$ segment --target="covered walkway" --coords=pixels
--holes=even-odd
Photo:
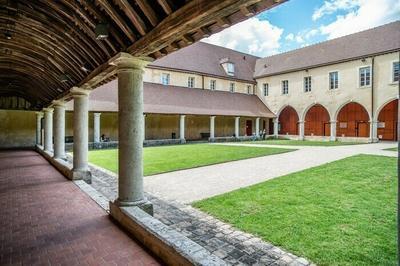
[[[156,265],[160,264],[152,256],[111,221],[107,213],[102,209],[76,186],[60,174],[40,155],[32,151],[0,151],[0,199],[2,206],[0,213],[0,265],[35,264],[56,264],[73,265],[78,264],[101,265]]]

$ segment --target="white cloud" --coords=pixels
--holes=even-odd
[[[330,1],[325,1],[323,5],[319,8],[315,10],[312,16],[312,18],[314,21],[319,19],[325,15],[333,14],[334,13],[339,10],[349,10],[359,6],[361,1],[357,0],[328,0]]]
[[[295,39],[297,43],[304,43],[304,41],[303,37],[299,34],[295,36],[297,37]]]
[[[269,21],[263,20],[254,17],[232,26],[219,33],[213,35],[208,38],[202,40],[202,41],[240,51],[263,57],[273,54],[279,53],[280,41],[283,31],[282,29],[269,23]]]
[[[337,16],[336,20],[330,24],[321,26],[320,30],[322,34],[327,35],[328,39],[336,38],[342,36],[368,29],[400,19],[400,1],[396,0],[359,0],[359,8],[350,12],[343,16]]]
[[[294,39],[294,35],[295,34],[292,33],[288,34],[285,38],[285,40],[289,41],[293,41]]]

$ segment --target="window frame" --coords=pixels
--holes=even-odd
[[[212,90],[216,90],[216,82],[218,82],[214,79],[210,79],[209,82],[209,89]]]
[[[246,85],[247,89],[247,94],[252,95],[250,94],[254,94],[254,90],[252,85],[248,84]]]
[[[236,92],[235,91],[235,86],[236,88],[235,82],[230,82],[229,85],[229,91],[232,93]]]
[[[400,81],[400,60],[395,60],[391,61],[391,68],[390,83],[395,84],[399,83]],[[399,64],[399,76],[397,81],[394,80],[395,76],[394,69],[394,65],[395,63]]]
[[[161,84],[164,85],[170,85],[170,73],[162,73],[161,76]],[[167,82],[168,83],[164,83],[164,76],[168,77],[167,78],[166,80]]]
[[[372,78],[373,74],[372,73],[372,69],[371,65],[364,65],[366,66],[362,66],[358,67],[358,82],[359,88],[366,88],[371,87],[372,82]],[[367,69],[365,68],[369,68],[369,82],[368,86],[367,84],[362,85],[361,82],[362,82],[361,77],[361,70],[363,69]],[[366,77],[365,80],[366,82]]]
[[[282,88],[281,89],[282,95],[288,95],[289,93],[289,80],[282,80],[281,82],[281,86]],[[285,88],[285,84],[286,82],[286,86]]]
[[[264,98],[265,97],[269,96],[269,85],[268,83],[263,83],[262,85]]]
[[[311,76],[307,76],[303,78],[303,86],[304,92],[311,92],[312,88],[312,78]]]
[[[226,65],[226,71],[229,76],[234,76],[235,74],[235,67],[234,63],[230,62],[227,62]]]
[[[334,90],[339,89],[339,72],[338,70],[335,70],[328,72],[328,86],[329,90]],[[331,74],[333,73],[337,73],[337,76],[336,81],[338,82],[334,82],[334,86],[335,84],[337,85],[335,88],[335,85],[332,89],[331,84]]]
[[[195,77],[191,76],[188,76],[188,80],[187,85],[188,88],[195,88]]]

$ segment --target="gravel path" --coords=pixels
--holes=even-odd
[[[383,150],[387,148],[395,147],[396,143],[382,143],[326,147],[316,146],[295,146],[246,144],[238,143],[229,144],[227,143],[213,145],[227,145],[261,147],[277,147],[297,149],[296,151],[286,153],[267,156],[231,162],[184,170],[150,176],[144,177],[145,185],[145,191],[150,193],[155,196],[167,200],[173,200],[182,203],[188,203],[228,192],[242,187],[246,187],[255,184],[277,177],[310,168],[358,154],[371,154],[397,157],[397,152]]]

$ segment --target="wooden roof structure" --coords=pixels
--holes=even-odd
[[[14,96],[30,102],[29,109],[36,110],[49,105],[56,99],[67,99],[73,86],[83,87],[93,89],[116,78],[115,66],[109,65],[120,52],[126,52],[135,56],[147,56],[156,59],[168,54],[265,10],[273,7],[287,0],[50,0],[0,0],[0,98]],[[107,27],[109,37],[102,39],[97,38],[96,29]]]

